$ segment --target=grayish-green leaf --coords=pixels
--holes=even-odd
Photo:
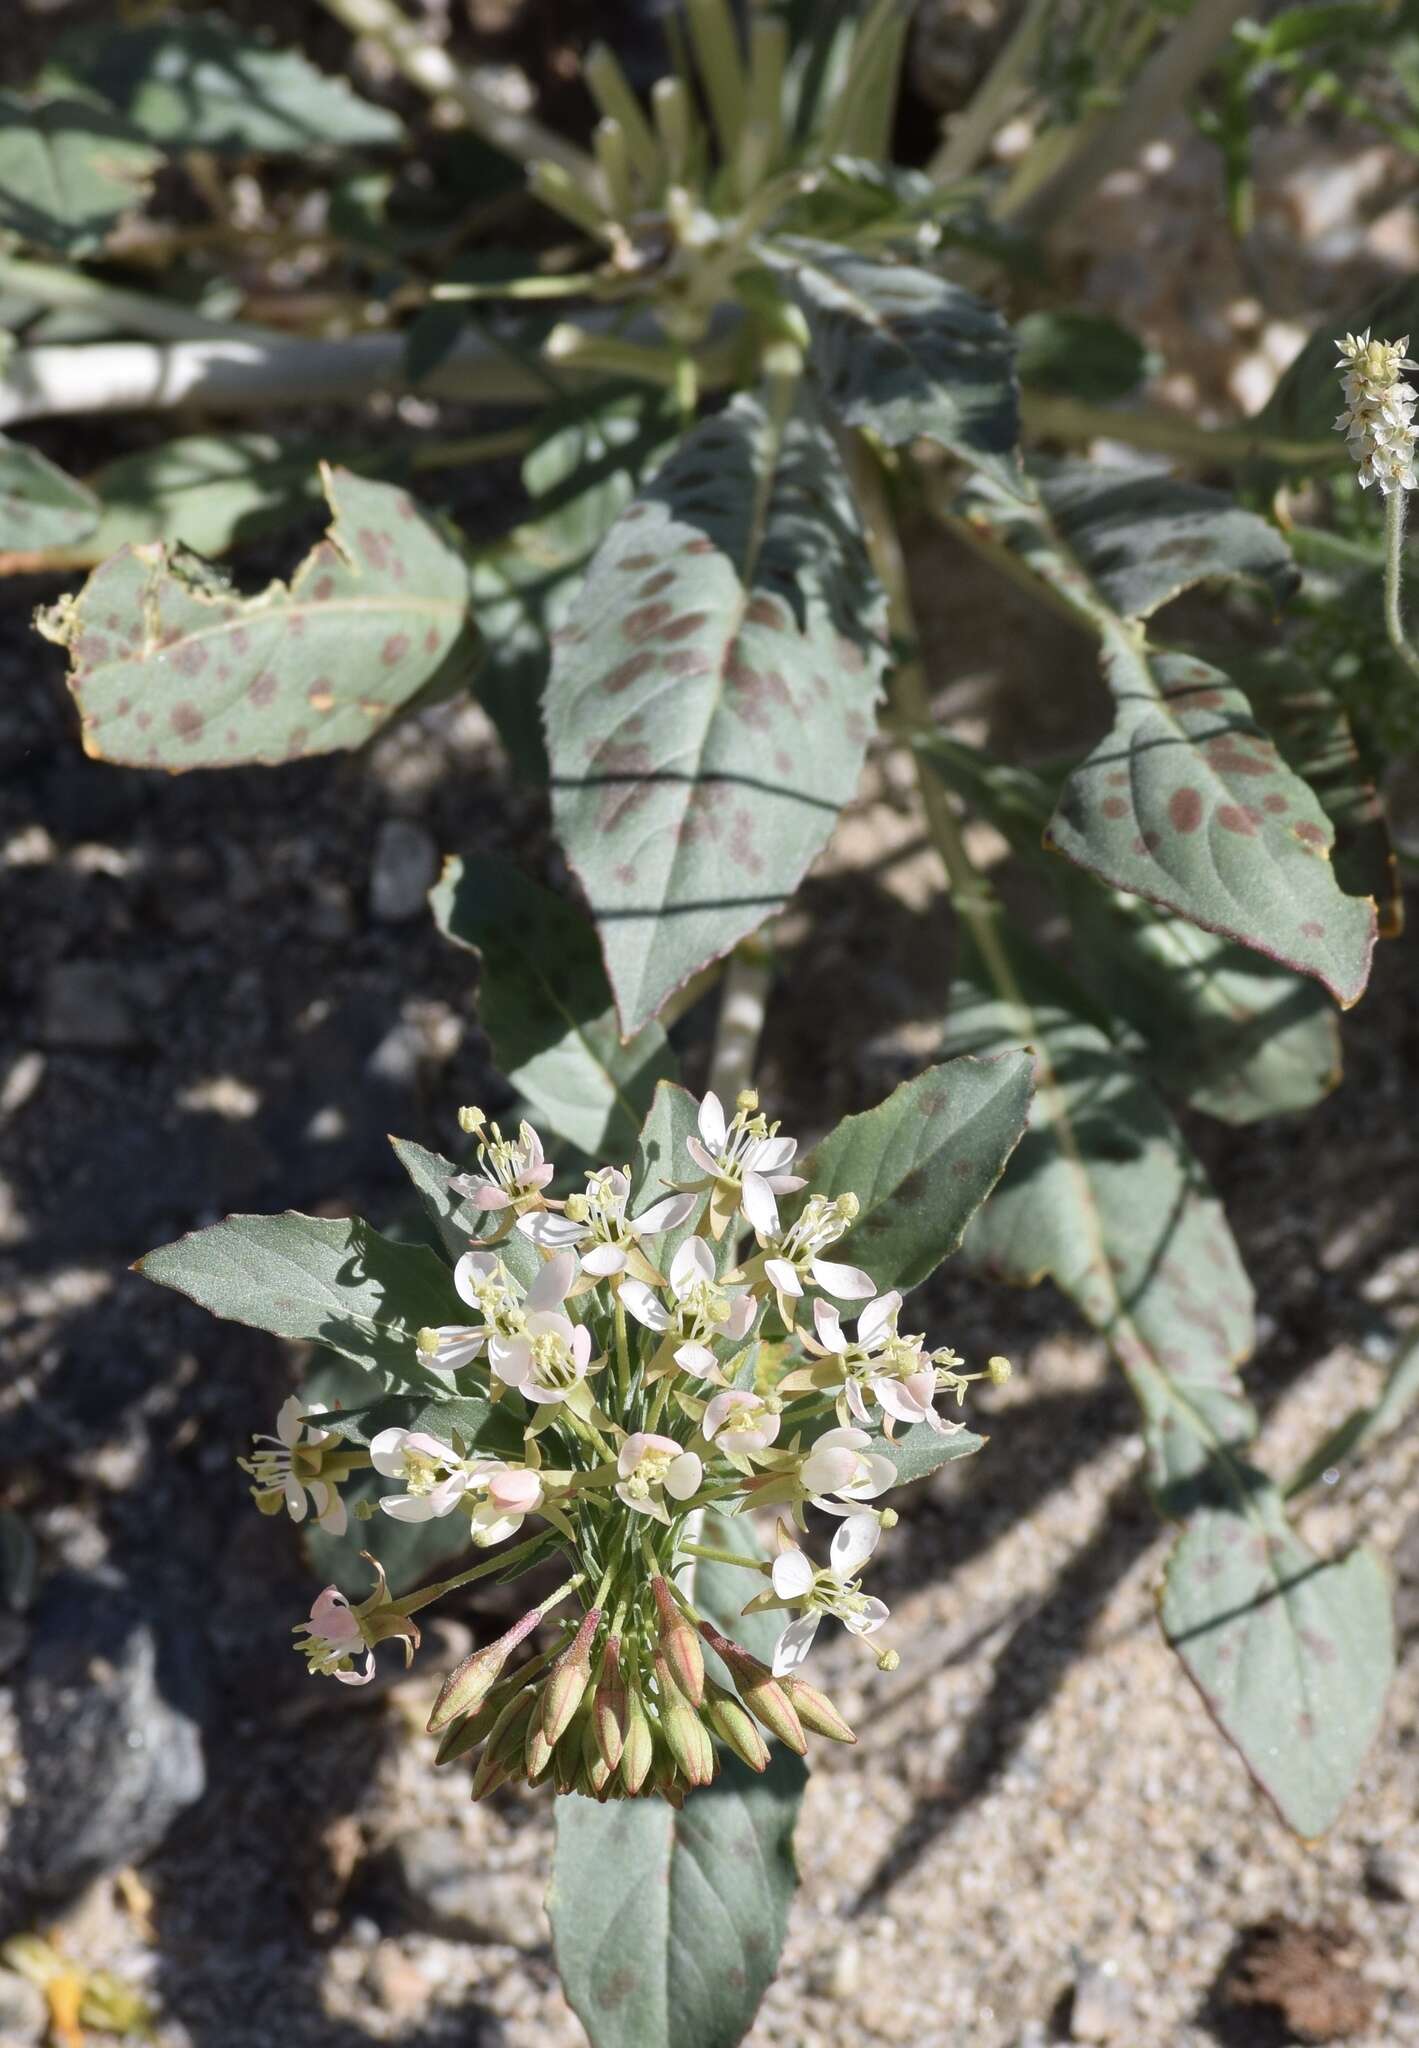
[[[1328,1471],[1393,1430],[1419,1400],[1419,1335],[1411,1335],[1398,1349],[1378,1399],[1357,1408],[1320,1443],[1287,1484],[1286,1493],[1288,1497],[1307,1489]]]
[[[0,228],[27,241],[77,257],[98,247],[112,222],[143,199],[161,162],[158,152],[107,109],[76,98],[58,97],[29,102],[0,92]]]
[[[416,1388],[435,1384],[419,1362],[415,1340],[420,1328],[465,1320],[448,1265],[427,1248],[394,1243],[358,1218],[322,1218],[290,1212],[275,1216],[233,1216],[147,1254],[137,1265],[144,1276],[185,1294],[215,1314],[293,1340],[314,1342],[382,1375],[388,1383]]]
[[[366,1447],[379,1432],[395,1427],[429,1434],[448,1444],[462,1443],[464,1452],[476,1449],[505,1456],[519,1456],[523,1442],[523,1429],[506,1404],[498,1405],[480,1395],[421,1392],[414,1394],[388,1394],[334,1409],[321,1419],[319,1426],[352,1443]]]
[[[1246,1467],[1236,1503],[1202,1506],[1180,1537],[1167,1568],[1161,1611],[1165,1630],[1213,1716],[1289,1826],[1309,1838],[1331,1827],[1357,1778],[1380,1722],[1395,1657],[1386,1573],[1371,1550],[1361,1548],[1329,1563],[1317,1559],[1287,1526],[1279,1498],[1259,1474]]]
[[[498,1214],[477,1210],[469,1199],[452,1191],[449,1180],[467,1170],[412,1141],[390,1137],[397,1158],[410,1179],[436,1235],[450,1258],[456,1262],[474,1241],[491,1235],[499,1226]],[[540,1257],[531,1242],[514,1230],[505,1235],[495,1249],[508,1270],[524,1287],[530,1285],[540,1268]]]
[[[1018,399],[1010,331],[997,312],[964,288],[917,266],[872,258],[828,243],[786,236],[765,254],[805,315],[811,339],[811,361],[830,408],[849,426],[867,429],[892,446],[921,437],[935,441],[1010,489],[1020,488]]]
[[[90,755],[126,764],[174,769],[282,761],[361,745],[413,699],[447,692],[468,676],[477,644],[469,613],[469,571],[456,540],[396,487],[322,468],[333,523],[287,585],[278,582],[249,600],[200,558],[159,543],[123,549],[93,573],[79,592],[38,615],[39,630],[71,652],[70,686],[79,704],[84,745]]]
[[[966,1429],[945,1433],[935,1431],[927,1424],[920,1422],[893,1438],[873,1442],[872,1449],[889,1457],[897,1469],[899,1485],[926,1478],[947,1463],[976,1453],[985,1446],[987,1439]]]
[[[1019,379],[1026,388],[1071,396],[1093,403],[1108,403],[1128,396],[1149,373],[1150,351],[1135,334],[1104,314],[1064,309],[1029,313],[1014,324]]]
[[[321,502],[319,459],[329,442],[283,441],[267,434],[234,430],[228,433],[182,436],[116,459],[95,473],[90,484],[99,501],[98,522],[72,559],[95,564],[125,546],[157,541],[177,543],[206,558],[221,555],[237,543],[274,530]]]
[[[636,1143],[631,1165],[632,1192],[629,1212],[636,1216],[670,1193],[674,1185],[701,1178],[701,1171],[686,1150],[686,1141],[697,1132],[697,1100],[676,1083],[665,1081],[659,1083]],[[682,1243],[695,1232],[703,1209],[699,1205],[682,1224],[655,1239],[655,1256],[662,1271],[666,1271]],[[730,1241],[727,1237],[718,1249],[727,1256]]]
[[[883,600],[869,568],[850,494],[825,427],[803,407],[789,416],[743,393],[723,412],[702,422],[615,523],[594,559],[559,636],[545,703],[555,823],[593,908],[623,1029],[637,1032],[676,988],[780,908],[831,833],[838,810],[856,788],[886,659]]]
[[[320,72],[300,51],[274,49],[215,14],[95,29],[71,37],[61,49],[50,74],[108,100],[145,136],[167,148],[297,155],[399,142],[404,128],[395,113],[360,99],[343,79]]]
[[[69,477],[37,450],[0,435],[0,551],[31,551],[72,545],[93,528],[99,517],[99,506],[93,492]]]
[[[443,933],[481,956],[480,1016],[500,1069],[525,1098],[534,1118],[586,1153],[628,1158],[659,1080],[672,1076],[678,1065],[659,1024],[647,1023],[628,1043],[622,1044],[594,931],[571,905],[528,880],[510,863],[489,855],[449,861],[430,901]]]
[[[1028,1050],[1013,1050],[982,1059],[959,1059],[930,1069],[902,1085],[870,1111],[845,1119],[817,1148],[807,1166],[808,1195],[853,1192],[862,1204],[857,1222],[831,1255],[862,1266],[882,1289],[915,1287],[960,1244],[970,1219],[998,1182],[1027,1125],[1032,1088],[1032,1059]]]

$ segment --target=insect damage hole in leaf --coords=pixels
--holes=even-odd
[[[92,573],[81,590],[36,615],[39,631],[68,651],[86,753],[112,762],[173,770],[280,762],[361,745],[415,698],[454,688],[470,674],[478,643],[469,613],[470,571],[457,541],[400,488],[321,465],[332,525],[291,578],[248,600],[217,570],[185,549],[157,543],[126,547]]]

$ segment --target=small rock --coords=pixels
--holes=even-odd
[[[43,2042],[48,2028],[49,2010],[47,2002],[39,1987],[17,1973],[0,1967],[0,2041],[10,2048],[28,2048],[28,2044]]]
[[[395,2019],[409,2020],[423,2013],[428,2003],[430,1985],[416,1964],[393,1941],[383,1940],[373,1951],[365,1971],[365,1982],[378,2005]]]
[[[1377,2002],[1376,1992],[1357,1969],[1365,1951],[1351,1926],[1342,1920],[1307,1927],[1275,1914],[1245,1933],[1228,1965],[1219,1988],[1219,2002],[1224,2007],[1259,2008],[1278,2015],[1295,2038],[1306,2043],[1322,2043],[1363,2033],[1372,2022]]]
[[[16,1682],[15,1702],[26,1771],[26,1798],[15,1814],[11,1853],[14,1875],[28,1892],[48,1900],[66,1898],[105,1871],[140,1861],[156,1847],[180,1812],[203,1794],[205,1775],[192,1645],[185,1637],[181,1655],[166,1658],[150,1623],[115,1573],[67,1571],[51,1579],[29,1617],[32,1643]]]
[[[1076,2041],[1105,2043],[1136,2038],[1136,2023],[1128,1990],[1118,1977],[1115,1965],[1106,1962],[1100,1965],[1085,1964],[1079,1971],[1074,1987],[1070,2021],[1070,2038]]]
[[[1365,1888],[1371,1897],[1386,1903],[1419,1903],[1419,1853],[1403,1848],[1377,1847],[1367,1856],[1364,1868]]]
[[[130,1049],[140,1041],[139,1025],[119,971],[110,964],[94,962],[68,962],[52,967],[44,983],[41,1011],[41,1034],[47,1044],[107,1050]]]
[[[373,916],[381,922],[403,922],[423,912],[426,896],[438,873],[438,854],[433,840],[422,827],[401,819],[388,819],[380,826],[376,840],[370,886],[370,905]]]
[[[538,1886],[521,1872],[489,1870],[478,1866],[466,1838],[454,1829],[433,1827],[412,1830],[395,1840],[393,1856],[401,1889],[409,1915],[428,1931],[455,1939],[501,1942],[522,1947],[533,1946],[543,1937]]]

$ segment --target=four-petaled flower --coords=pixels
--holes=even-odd
[[[545,1159],[541,1138],[526,1120],[521,1122],[516,1140],[504,1137],[497,1123],[488,1124],[481,1110],[474,1108],[460,1112],[460,1123],[465,1132],[478,1134],[477,1170],[449,1178],[449,1188],[469,1199],[478,1211],[497,1211],[525,1203],[531,1198],[540,1198],[540,1192],[554,1176],[554,1165]]]
[[[816,1508],[837,1515],[851,1514],[864,1502],[875,1498],[897,1484],[897,1468],[888,1456],[869,1447],[876,1441],[866,1430],[842,1426],[822,1433],[799,1467],[799,1481]]]
[[[367,1552],[362,1554],[376,1575],[375,1590],[356,1607],[332,1584],[323,1589],[313,1604],[308,1621],[294,1625],[293,1633],[307,1638],[296,1646],[306,1658],[311,1675],[329,1675],[346,1684],[367,1685],[375,1675],[374,1645],[393,1637],[403,1641],[408,1664],[421,1639],[418,1625],[390,1601],[385,1569]],[[364,1652],[363,1664],[357,1669],[355,1660]]]
[[[596,1279],[614,1277],[629,1270],[645,1284],[659,1284],[659,1273],[641,1249],[640,1239],[660,1235],[684,1222],[696,1204],[693,1192],[673,1193],[632,1218],[625,1213],[631,1190],[627,1173],[608,1166],[588,1175],[586,1193],[569,1196],[561,1214],[549,1208],[532,1211],[519,1218],[518,1229],[544,1251],[574,1250],[582,1272]]]
[[[747,1390],[727,1389],[713,1396],[706,1407],[701,1426],[706,1440],[719,1442],[719,1448],[731,1455],[747,1455],[771,1446],[779,1434],[780,1416],[778,1407]]]
[[[573,1322],[558,1306],[565,1298],[575,1272],[575,1256],[563,1251],[547,1261],[528,1290],[522,1329],[515,1334],[494,1336],[488,1343],[488,1356],[494,1375],[535,1404],[562,1403],[584,1381],[591,1361],[592,1341],[588,1326]]]
[[[678,1502],[691,1498],[699,1488],[703,1469],[700,1458],[669,1437],[637,1431],[626,1438],[618,1452],[616,1495],[628,1508],[669,1524],[671,1518],[663,1502],[665,1493]]]
[[[717,1379],[721,1372],[709,1343],[718,1336],[737,1342],[752,1326],[758,1308],[748,1292],[733,1296],[716,1283],[714,1254],[704,1239],[694,1236],[680,1247],[671,1263],[667,1284],[675,1306],[670,1309],[646,1283],[632,1278],[622,1280],[618,1292],[621,1303],[640,1324],[664,1336],[677,1366],[701,1378]]]
[[[795,1223],[786,1231],[781,1231],[775,1205],[766,1227],[755,1225],[763,1255],[763,1272],[774,1287],[781,1318],[791,1330],[794,1326],[793,1303],[802,1298],[807,1282],[840,1299],[870,1299],[875,1285],[863,1269],[822,1258],[821,1253],[848,1232],[860,1208],[855,1196],[843,1193],[834,1200],[823,1196],[810,1197]]]
[[[817,1569],[780,1522],[777,1535],[778,1552],[772,1567],[772,1596],[759,1596],[762,1604],[798,1610],[795,1617],[784,1629],[775,1648],[772,1665],[774,1676],[784,1676],[798,1669],[806,1659],[823,1616],[832,1615],[856,1636],[867,1636],[877,1631],[889,1617],[889,1610],[881,1600],[861,1594],[858,1576],[875,1548],[881,1531],[876,1516],[855,1513],[842,1522],[833,1538],[830,1551],[831,1569]]]
[[[913,1425],[924,1422],[938,1434],[955,1433],[962,1425],[939,1416],[933,1403],[940,1385],[956,1385],[960,1376],[950,1369],[962,1363],[956,1354],[945,1350],[937,1354],[924,1353],[921,1338],[900,1336],[896,1324],[903,1297],[895,1290],[870,1302],[858,1316],[855,1341],[850,1341],[842,1329],[838,1310],[822,1300],[814,1304],[816,1339],[804,1337],[805,1348],[831,1364],[834,1374],[841,1373],[839,1413],[845,1410],[862,1423],[870,1420],[869,1398],[875,1400],[889,1421]]]
[[[449,1374],[478,1359],[493,1336],[515,1334],[523,1327],[525,1303],[524,1291],[496,1253],[471,1249],[456,1262],[453,1279],[458,1296],[482,1314],[481,1323],[427,1327],[418,1332],[417,1343],[423,1364],[437,1371]],[[570,1280],[570,1267],[557,1267],[556,1277],[565,1272]],[[558,1305],[565,1295],[566,1287],[554,1299]],[[555,1305],[540,1297],[537,1306]]]
[[[750,1089],[738,1095],[735,1116],[727,1121],[719,1097],[710,1090],[700,1102],[697,1119],[698,1135],[686,1139],[688,1152],[707,1178],[693,1185],[696,1192],[708,1185],[710,1227],[715,1238],[721,1237],[740,1208],[756,1232],[777,1229],[775,1194],[792,1192],[804,1186],[803,1178],[788,1171],[797,1151],[797,1140],[778,1135],[778,1124],[770,1126],[758,1111],[758,1096]]]
[[[325,1403],[306,1403],[292,1394],[278,1410],[275,1435],[259,1434],[253,1440],[252,1458],[236,1461],[253,1478],[252,1496],[263,1513],[278,1513],[282,1504],[297,1524],[307,1515],[307,1494],[319,1526],[334,1537],[345,1534],[348,1516],[333,1476],[321,1476],[327,1461],[327,1452],[340,1441],[334,1433],[302,1420],[308,1416],[326,1413]]]

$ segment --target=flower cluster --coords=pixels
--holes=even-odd
[[[1382,495],[1416,489],[1414,412],[1419,396],[1400,373],[1419,367],[1407,358],[1408,335],[1393,343],[1372,340],[1368,329],[1361,335],[1348,334],[1337,343],[1346,407],[1334,424],[1347,435],[1347,445],[1358,464],[1361,489],[1377,484]]]
[[[430,1721],[442,1762],[480,1749],[474,1796],[517,1778],[604,1798],[659,1794],[675,1803],[716,1774],[718,1744],[763,1770],[767,1733],[802,1753],[809,1733],[855,1740],[833,1703],[799,1674],[824,1617],[871,1647],[889,1612],[860,1582],[892,1511],[877,1504],[897,1482],[896,1432],[960,1430],[937,1406],[969,1384],[957,1355],[900,1330],[901,1295],[877,1294],[865,1271],[827,1256],[859,1215],[856,1197],[807,1192],[786,1222],[779,1201],[802,1193],[794,1142],[766,1123],[747,1090],[730,1114],[708,1093],[686,1147],[685,1180],[635,1188],[628,1169],[590,1172],[584,1190],[556,1200],[540,1139],[525,1123],[511,1141],[475,1109],[459,1119],[478,1140],[476,1168],[452,1184],[492,1225],[457,1263],[453,1283],[472,1320],[417,1332],[417,1360],[454,1396],[482,1395],[493,1418],[475,1445],[422,1430],[385,1429],[356,1451],[287,1403],[278,1425],[277,1446],[250,1461],[260,1505],[304,1515],[308,1495],[329,1527],[339,1499],[332,1473],[366,1463],[392,1483],[377,1510],[402,1521],[464,1516],[475,1549],[503,1544],[532,1516],[545,1525],[516,1548],[396,1602],[382,1581],[359,1607],[328,1586],[302,1628],[310,1668],[356,1685],[374,1677],[374,1646],[391,1636],[417,1646],[416,1608],[494,1569],[512,1577],[563,1550],[572,1572],[503,1636],[479,1649],[446,1681]],[[697,1606],[695,1574],[703,1562],[760,1582],[742,1612],[778,1617],[777,1646],[761,1660]],[[772,1557],[752,1542],[730,1547],[734,1516],[749,1509],[772,1517]],[[810,1509],[837,1520],[825,1564],[803,1547]],[[840,1303],[857,1304],[854,1335],[844,1331]],[[879,1668],[895,1668],[895,1652],[873,1649]]]

